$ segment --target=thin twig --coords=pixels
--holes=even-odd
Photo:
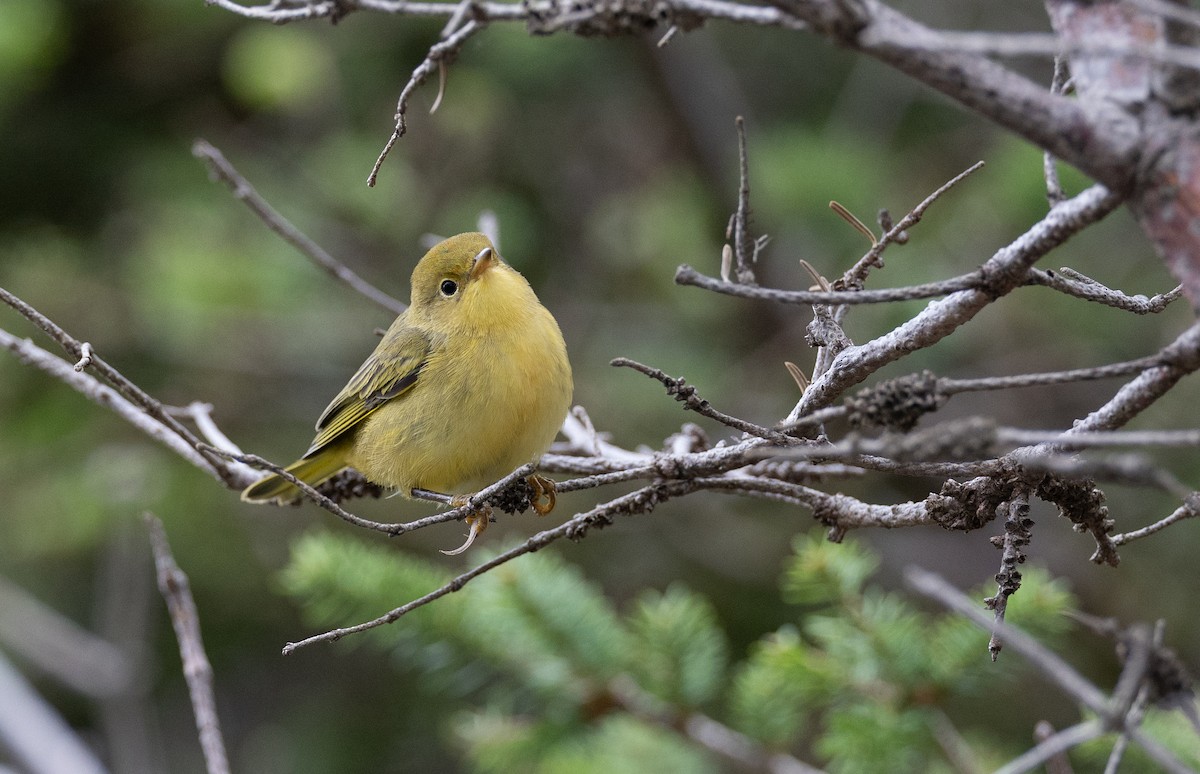
[[[335,629],[294,642],[287,643],[282,652],[286,656],[303,647],[320,642],[334,642],[343,637],[392,623],[408,613],[460,589],[475,578],[522,555],[536,551],[564,537],[575,539],[582,537],[592,525],[599,527],[610,523],[614,514],[621,513],[648,512],[655,504],[691,490],[689,482],[673,482],[648,486],[609,501],[577,515],[555,528],[537,533],[519,545],[461,574],[437,589],[419,598],[392,610],[380,617],[354,626]]]
[[[999,250],[982,265],[981,271],[987,279],[986,289],[960,291],[938,302],[928,304],[920,313],[888,333],[864,344],[851,347],[840,353],[832,366],[815,379],[785,420],[790,421],[828,405],[853,386],[861,382],[886,365],[917,350],[931,346],[950,335],[998,298],[1010,292],[1024,282],[1030,267],[1045,254],[1069,240],[1071,236],[1103,218],[1121,203],[1122,197],[1099,185],[1095,185],[1050,211],[1045,217],[1012,242]]]
[[[214,409],[214,404],[194,401],[188,405],[177,410],[169,406],[167,411],[173,415],[182,415],[190,418],[204,437],[207,443],[217,448],[237,454],[241,454],[242,450],[220,429],[211,416]],[[243,478],[248,481],[258,478],[258,470],[233,459],[229,459],[230,466]]]
[[[1155,623],[1152,632],[1147,632],[1144,625],[1132,626],[1135,651],[1128,656],[1121,677],[1122,682],[1129,674],[1132,699],[1129,703],[1124,722],[1126,728],[1140,726],[1153,691],[1153,686],[1146,673],[1151,669],[1152,660],[1162,647],[1165,634],[1165,621],[1160,619]],[[1131,738],[1126,731],[1122,731],[1115,742],[1105,767],[1104,774],[1117,774],[1122,759]]]
[[[1099,689],[1053,652],[1026,633],[1005,622],[994,620],[980,609],[977,602],[971,599],[936,574],[915,566],[910,566],[904,571],[905,583],[918,593],[965,617],[980,628],[999,632],[1011,648],[1025,658],[1063,692],[1099,715],[1106,715],[1108,708],[1108,699]]]
[[[1087,109],[1046,91],[984,56],[941,52],[961,50],[961,41],[952,33],[933,30],[880,3],[778,1],[767,6],[721,0],[674,0],[654,6],[653,12],[620,6],[623,16],[604,4],[478,2],[474,7],[474,22],[523,22],[535,35],[570,29],[581,34],[613,34],[643,29],[654,23],[692,25],[705,20],[722,20],[794,30],[811,29],[852,49],[871,55],[948,94],[989,118],[1058,155],[1114,189],[1122,189],[1131,181],[1140,145],[1133,130],[1108,132],[1107,119],[1118,119],[1117,110],[1089,105]],[[460,2],[409,2],[405,0],[318,0],[298,6],[278,3],[251,5],[229,0],[209,0],[213,5],[243,16],[280,23],[323,17],[340,18],[353,9],[405,15],[450,16],[458,11]],[[1143,54],[1153,59],[1197,59],[1193,52],[1146,45]],[[1058,39],[1048,35],[1039,44],[1052,47],[1050,55],[1062,53]],[[1115,124],[1125,130],[1134,120],[1126,115]],[[870,22],[871,35],[855,34]],[[1078,127],[1096,127],[1096,131],[1066,131]]]
[[[779,444],[790,445],[796,443],[796,439],[774,430],[731,416],[712,407],[708,401],[700,398],[695,387],[687,384],[683,378],[669,376],[659,369],[651,367],[624,357],[617,357],[609,363],[613,366],[630,368],[662,383],[666,389],[668,394],[684,404],[685,408],[696,412],[742,432]]]
[[[535,466],[531,464],[521,466],[502,478],[469,497],[465,503],[452,509],[408,522],[396,523],[381,523],[360,517],[343,509],[339,504],[290,472],[285,468],[256,455],[243,453],[236,453],[210,446],[216,453],[255,468],[276,474],[297,487],[304,497],[341,519],[352,525],[395,536],[438,524],[461,520],[477,512],[495,496],[534,472]],[[560,491],[570,491],[576,488],[589,488],[587,483],[564,482],[563,488],[555,487]],[[627,479],[643,477],[641,471],[623,472]],[[449,502],[449,496],[432,493],[427,494],[436,495],[435,502]]]
[[[1067,431],[1062,432],[1013,428],[1001,428],[996,431],[1000,442],[1026,445],[1047,444],[1064,449],[1105,448],[1129,446],[1140,447],[1200,447],[1200,430],[1171,430],[1071,432]]]
[[[910,43],[911,49],[916,50],[979,54],[990,56],[1052,58],[1062,55],[1073,56],[1091,56],[1128,57],[1132,60],[1175,65],[1192,69],[1200,69],[1200,53],[1188,47],[1135,42],[1122,35],[1094,32],[1085,43],[1069,44],[1056,34],[1027,32],[1004,33],[992,31],[982,32],[939,30],[935,38],[913,39]]]
[[[26,774],[107,774],[107,770],[89,746],[49,702],[44,699],[0,650],[0,718],[0,738],[5,748],[5,763],[0,765],[0,770],[8,772],[10,763]]]
[[[1129,4],[1140,7],[1150,12],[1172,20],[1181,22],[1196,27],[1200,27],[1200,13],[1186,5],[1168,0],[1126,0]]]
[[[1152,653],[1157,646],[1152,643],[1149,628],[1144,624],[1134,624],[1118,636],[1119,643],[1128,646],[1120,676],[1113,692],[1114,713],[1123,716],[1122,728],[1137,727],[1141,722],[1146,701],[1151,684],[1147,679],[1147,672],[1150,667]],[[1129,742],[1128,732],[1122,730],[1118,735],[1105,767],[1105,774],[1115,774]]]
[[[1065,750],[1046,759],[1045,764],[1045,774],[1075,774]],[[1039,743],[1044,742],[1056,734],[1055,726],[1044,719],[1036,722],[1033,731],[1034,739]]]
[[[1115,429],[1121,427],[1170,391],[1183,377],[1200,369],[1200,322],[1186,329],[1160,351],[1161,364],[1143,371],[1119,390],[1110,401],[1074,425],[1068,432],[1073,434]]]
[[[936,388],[943,394],[952,395],[964,392],[1020,388],[1051,385],[1119,377],[1141,372],[1163,364],[1161,355],[1154,355],[1106,365],[1059,371],[970,379],[960,379],[939,377]]]
[[[1107,731],[1103,723],[1097,720],[1088,720],[1053,734],[1040,742],[1037,745],[998,769],[993,774],[1024,774],[1033,770],[1066,751],[1104,735]]]
[[[91,365],[93,358],[92,345],[86,341],[81,344],[81,352],[80,357],[73,367],[76,372],[81,372]]]
[[[1200,516],[1200,508],[1197,507],[1200,503],[1189,501],[1180,506],[1168,516],[1146,527],[1112,536],[1111,541],[1116,547],[1150,536],[1179,521]]]
[[[97,372],[118,392],[197,450],[206,460],[214,472],[229,486],[234,487],[238,482],[237,476],[219,459],[201,449],[201,443],[193,433],[168,414],[163,405],[140,388],[94,352],[89,344],[85,352],[84,345],[47,317],[30,305],[4,289],[0,287],[0,300],[12,307],[59,343],[69,354],[80,362],[87,356],[90,366]]]
[[[589,476],[558,482],[555,487],[556,491],[561,493],[582,490],[640,479],[651,480],[658,476],[658,468],[652,465],[647,465],[606,473],[601,473]]]
[[[678,266],[674,279],[677,284],[697,287],[732,296],[806,306],[815,304],[838,305],[873,304],[917,300],[947,295],[957,292],[985,287],[988,279],[978,271],[939,281],[910,286],[875,290],[844,291],[809,291],[785,290],[725,282],[699,273],[688,264]]]
[[[466,19],[468,15],[474,11],[477,5],[476,0],[461,0],[457,5],[453,13],[447,21],[442,30],[439,37],[443,40],[447,38],[459,29]]]
[[[210,446],[212,452],[260,470],[264,470],[279,476],[298,488],[302,495],[319,506],[352,525],[392,535],[397,535],[407,531],[405,525],[375,522],[355,515],[343,509],[340,505],[305,482],[283,467],[257,455],[245,453],[236,453]]]
[[[962,615],[983,629],[995,629],[1004,638],[1006,645],[1029,661],[1039,672],[1062,691],[1100,716],[1107,727],[1126,730],[1134,741],[1138,743],[1152,760],[1172,774],[1196,774],[1169,750],[1143,732],[1140,728],[1125,726],[1123,716],[1112,717],[1109,699],[1099,689],[1053,652],[1026,633],[1010,624],[992,621],[972,600],[934,573],[911,565],[904,572],[906,584],[915,591]]]
[[[186,575],[178,566],[172,554],[162,522],[152,514],[146,512],[143,517],[148,530],[155,560],[159,588],[166,602],[178,642],[184,675],[187,685],[208,774],[229,774],[229,766],[216,708],[213,686],[213,671],[205,651],[201,635],[199,618]]]
[[[1032,473],[1043,472],[1055,474],[1061,478],[1076,479],[1090,478],[1096,480],[1158,488],[1182,500],[1193,499],[1197,494],[1176,478],[1171,472],[1156,464],[1147,456],[1139,454],[1125,454],[1096,459],[1086,458],[1076,455],[1057,452],[1055,442],[1049,441],[1035,450],[1025,447],[1017,448],[1007,457],[1025,470]]]
[[[697,287],[731,296],[796,305],[849,305],[890,303],[926,299],[968,290],[985,290],[989,288],[988,274],[977,271],[942,280],[917,285],[873,290],[789,290],[738,284],[703,275],[687,264],[678,266],[675,277],[676,284]],[[1090,285],[1071,281],[1057,274],[1037,269],[1030,269],[1027,278],[1018,285],[1046,286],[1072,296],[1139,314],[1150,314],[1162,312],[1168,305],[1182,296],[1182,286],[1149,298],[1139,295],[1131,296],[1098,284]]]
[[[433,525],[462,519],[476,512],[494,495],[511,486],[514,482],[531,474],[535,468],[531,465],[524,465],[470,497],[465,504],[447,511],[405,523],[380,523],[360,517],[345,510],[336,502],[297,477],[285,468],[256,455],[235,453],[209,446],[217,454],[239,461],[258,469],[265,470],[278,475],[297,487],[306,498],[352,525],[395,536]]]
[[[9,349],[20,360],[41,370],[75,390],[88,399],[103,407],[110,409],[123,419],[196,467],[227,485],[231,482],[236,487],[249,483],[248,479],[241,478],[236,470],[223,465],[214,465],[212,460],[174,430],[128,399],[115,389],[101,382],[89,373],[76,371],[72,364],[38,346],[28,339],[21,339],[0,328],[0,346]],[[228,473],[230,478],[222,476],[221,471]]]
[[[623,467],[623,463],[638,465],[646,464],[652,458],[649,453],[630,451],[609,442],[598,434],[584,408],[577,405],[568,413],[559,432],[567,439],[569,450],[593,458],[593,463],[605,466],[603,470],[593,468],[576,472],[607,472]]]
[[[19,656],[39,672],[50,676],[73,691],[92,699],[102,701],[129,691],[135,678],[135,665],[117,646],[82,627],[70,618],[48,606],[21,587],[0,576],[0,644],[5,651]]]
[[[375,186],[381,166],[396,143],[406,132],[406,121],[407,103],[413,92],[438,69],[448,64],[472,35],[483,28],[483,22],[471,19],[451,34],[431,47],[422,63],[414,70],[409,80],[401,92],[394,117],[394,129],[368,176],[367,184],[371,187]],[[452,15],[458,13],[462,3],[453,5]]]
[[[461,2],[409,2],[405,0],[356,0],[353,5],[335,0],[316,0],[295,7],[274,2],[261,5],[242,4],[232,0],[209,0],[210,4],[243,17],[271,22],[277,24],[344,15],[347,11],[359,9],[406,16],[454,16]],[[797,30],[805,29],[806,25],[786,12],[771,6],[761,6],[722,0],[673,0],[672,7],[678,13],[696,15],[738,23]],[[559,8],[502,2],[479,2],[473,4],[475,14],[485,21],[529,22],[534,14],[555,13]],[[567,22],[540,21],[538,31],[544,33],[566,28]]]
[[[1046,185],[1046,195],[1050,207],[1054,206],[1068,198],[1060,182],[1057,167],[1057,160],[1049,150],[1043,152],[1043,172]],[[1060,54],[1054,57],[1054,65],[1050,94],[1060,95],[1065,93],[1068,76],[1067,59],[1064,55]]]
[[[399,314],[406,309],[406,304],[390,296],[363,279],[302,232],[270,205],[236,169],[218,149],[203,139],[197,139],[192,146],[192,154],[206,163],[212,176],[226,185],[237,199],[241,201],[272,231],[335,279],[394,314]]]
[[[992,609],[995,623],[1002,623],[1005,619],[1008,598],[1019,590],[1021,578],[1019,567],[1026,559],[1023,548],[1030,543],[1033,520],[1029,518],[1029,487],[1023,486],[1016,489],[1008,500],[1002,545],[1001,567],[995,578],[998,586],[996,595],[984,600],[986,606]],[[994,628],[987,647],[992,661],[996,660],[1002,648],[1002,639]]]
[[[696,744],[743,769],[766,772],[770,774],[824,774],[820,770],[786,753],[773,752],[765,748],[757,741],[699,712],[693,712],[681,717],[677,710],[661,699],[645,691],[627,675],[621,675],[607,683],[606,692],[622,709],[635,717],[681,734]]]
[[[739,162],[739,184],[737,205],[733,220],[733,250],[736,261],[735,276],[738,283],[752,286],[757,284],[753,267],[757,259],[757,250],[752,250],[752,240],[749,234],[750,207],[749,200],[750,195],[747,145],[744,119],[739,115],[735,120],[738,140]]]
[[[919,222],[928,208],[949,190],[967,177],[985,166],[985,162],[979,161],[949,180],[924,199],[903,218],[889,229],[883,235],[841,278],[841,286],[852,289],[861,288],[871,268],[881,266],[880,257],[886,248]]]
[[[1098,282],[1089,278],[1084,278],[1077,272],[1064,268],[1056,272],[1034,269],[1030,269],[1027,284],[1045,286],[1071,296],[1132,312],[1139,315],[1160,313],[1170,304],[1183,295],[1182,284],[1171,290],[1148,298],[1142,294],[1130,296],[1118,290],[1109,288]]]
[[[967,741],[945,712],[938,709],[931,709],[932,721],[929,725],[934,737],[954,771],[960,774],[983,774],[983,768]]]

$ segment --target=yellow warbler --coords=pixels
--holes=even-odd
[[[318,432],[305,456],[286,470],[314,487],[349,466],[358,470],[369,480],[409,496],[414,488],[459,495],[476,491],[540,456],[549,446],[568,411],[573,385],[565,345],[557,323],[539,301],[523,276],[504,262],[485,235],[466,232],[435,245],[420,261],[411,275],[411,306],[392,323],[377,347],[320,416],[316,426]],[[243,501],[289,503],[301,496],[297,487],[274,473],[244,490]],[[536,494],[534,506],[541,513],[553,508],[553,490],[542,490],[549,480],[531,476]],[[472,521],[472,537],[486,526],[486,517]]]

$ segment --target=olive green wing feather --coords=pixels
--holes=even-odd
[[[408,329],[394,333],[390,330],[373,354],[368,358],[321,415],[316,426],[318,433],[304,457],[310,457],[341,437],[385,403],[406,393],[415,385],[431,350],[431,341],[417,329]]]

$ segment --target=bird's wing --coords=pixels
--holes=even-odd
[[[319,418],[316,427],[318,433],[304,458],[310,457],[343,435],[385,403],[404,394],[413,388],[430,352],[432,342],[418,329],[409,328],[396,333],[392,341],[384,340],[374,354],[367,359],[342,390],[331,402]]]

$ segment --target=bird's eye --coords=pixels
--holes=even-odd
[[[442,280],[440,287],[440,291],[443,296],[448,297],[452,296],[458,291],[458,286],[456,282],[449,279]]]

